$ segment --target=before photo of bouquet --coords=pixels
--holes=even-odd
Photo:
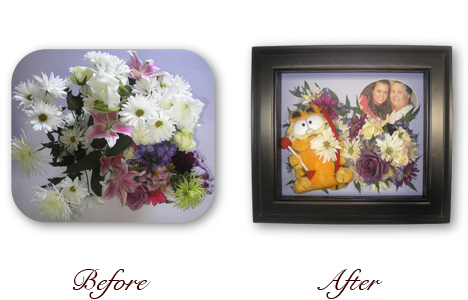
[[[13,136],[11,148],[13,160],[20,169],[24,177],[42,176],[44,184],[34,187],[33,202],[42,215],[53,221],[70,221],[79,219],[85,210],[94,208],[110,201],[118,201],[124,210],[138,211],[144,206],[170,205],[175,209],[186,211],[193,209],[202,203],[213,192],[214,178],[205,161],[205,156],[198,152],[195,134],[206,104],[194,97],[190,83],[182,75],[170,73],[159,68],[153,59],[142,60],[136,51],[130,51],[125,59],[100,51],[90,51],[83,54],[83,65],[69,67],[69,77],[55,76],[53,72],[34,75],[29,79],[14,86],[13,95],[14,102],[27,118],[26,124],[38,135],[46,138],[28,137],[23,129],[19,136]],[[45,164],[61,169],[58,175],[50,177],[44,169]]]

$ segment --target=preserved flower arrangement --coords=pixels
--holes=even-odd
[[[180,76],[161,71],[151,59],[143,62],[134,51],[128,51],[130,58],[126,61],[107,53],[91,51],[83,55],[90,65],[71,67],[69,78],[60,78],[52,73],[48,75],[44,73],[15,87],[13,99],[19,101],[19,106],[28,118],[27,124],[31,126],[33,131],[46,133],[49,141],[41,143],[28,139],[23,131],[20,137],[12,137],[12,159],[17,161],[23,175],[29,177],[44,174],[43,164],[65,168],[64,176],[49,178],[45,185],[37,187],[33,200],[41,210],[41,214],[55,221],[71,221],[80,217],[82,211],[115,199],[132,211],[140,209],[144,205],[155,205],[167,203],[185,211],[193,208],[200,204],[213,191],[213,179],[200,154],[196,150],[198,144],[192,139],[205,103],[193,97],[190,84]],[[61,100],[67,105],[58,105]]]
[[[419,159],[418,152],[418,135],[413,132],[410,127],[411,121],[415,119],[418,114],[419,110],[414,108],[401,118],[393,123],[376,118],[372,118],[361,110],[357,99],[354,108],[347,97],[345,103],[340,102],[336,94],[328,88],[320,88],[316,83],[313,89],[305,81],[304,86],[298,86],[290,91],[300,101],[295,105],[296,109],[303,110],[310,105],[320,107],[328,117],[333,126],[326,124],[327,128],[320,132],[310,143],[310,149],[326,163],[330,161],[336,162],[342,159],[342,166],[352,171],[352,181],[356,189],[361,193],[361,188],[366,187],[377,192],[384,191],[395,185],[396,190],[405,185],[416,191],[416,188],[412,182],[417,176],[418,171],[417,164]],[[297,165],[294,169],[288,161],[287,168],[295,178]],[[309,175],[315,173],[314,170],[307,170]],[[292,127],[289,121],[283,127]],[[293,184],[295,180],[291,180],[288,184]],[[323,189],[327,194],[329,189]],[[330,132],[335,131],[335,135]]]

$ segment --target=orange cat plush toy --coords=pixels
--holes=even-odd
[[[353,179],[353,174],[351,170],[345,166],[345,160],[339,154],[339,148],[336,152],[335,160],[329,159],[326,161],[315,150],[311,148],[311,142],[326,130],[332,129],[336,138],[342,146],[342,142],[338,138],[335,128],[328,114],[324,108],[313,105],[309,105],[303,110],[296,110],[291,112],[289,118],[290,124],[281,142],[282,148],[290,150],[292,154],[289,157],[289,161],[295,172],[296,179],[292,187],[295,193],[305,193],[313,190],[328,189],[339,189],[343,187]]]

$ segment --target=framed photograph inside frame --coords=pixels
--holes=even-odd
[[[450,218],[451,176],[452,94],[451,47],[445,46],[296,46],[292,47],[254,47],[252,65],[252,164],[253,222],[361,224],[449,223]]]

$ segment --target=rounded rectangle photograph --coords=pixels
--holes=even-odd
[[[24,215],[34,220],[48,222],[188,222],[204,214],[213,200],[215,148],[214,143],[214,81],[212,72],[206,61],[194,52],[183,50],[75,50],[41,50],[30,53],[18,63],[12,77],[12,196],[17,206]]]

